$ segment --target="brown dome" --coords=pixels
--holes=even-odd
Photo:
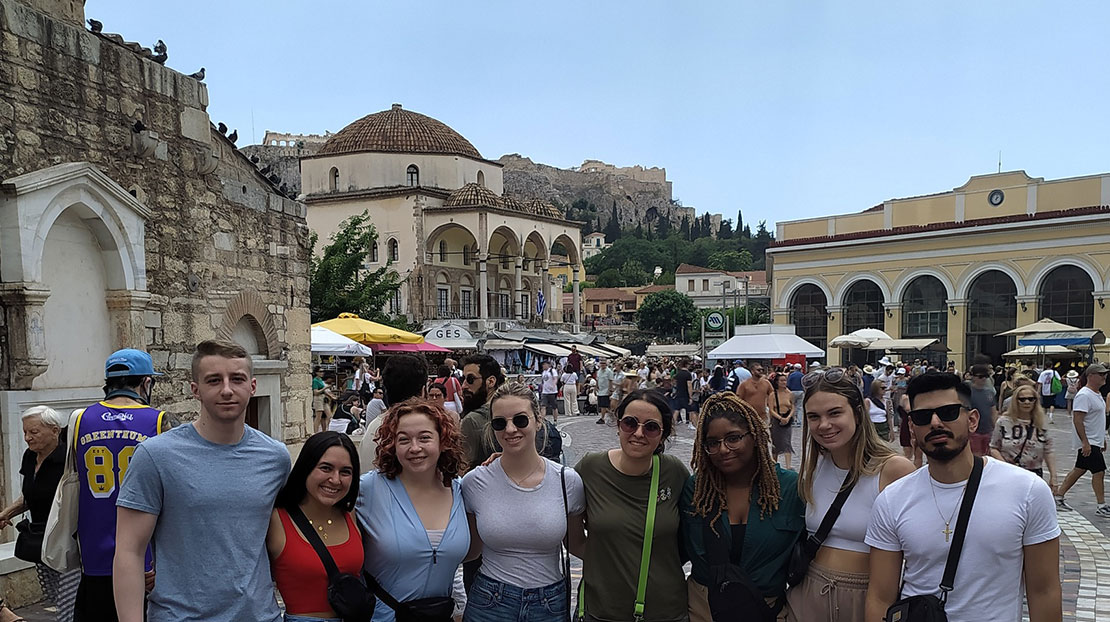
[[[463,187],[453,191],[445,201],[445,206],[450,207],[498,207],[502,206],[502,199],[489,189],[472,182],[464,185]]]
[[[315,155],[332,155],[363,152],[442,154],[458,155],[478,159],[483,158],[476,148],[462,136],[443,123],[428,116],[406,110],[399,104],[393,104],[391,109],[371,114],[353,122],[329,138]]]

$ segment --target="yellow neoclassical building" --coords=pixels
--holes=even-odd
[[[1002,354],[1014,346],[1013,339],[994,335],[1045,317],[1081,328],[1110,328],[1110,173],[1054,180],[1029,177],[1023,170],[971,177],[966,184],[942,193],[887,201],[863,212],[777,223],[776,242],[767,250],[775,324],[795,324],[798,335],[827,350],[829,364],[840,364],[843,352],[826,346],[830,338],[862,328],[880,328],[895,338],[938,338],[950,351],[931,355],[937,362],[947,358],[963,369],[980,353],[1000,363]]]
[[[470,329],[511,328],[511,324],[539,326],[562,319],[562,288],[552,273],[566,270],[574,287],[573,299],[580,299],[578,285],[582,274],[581,223],[567,220],[557,208],[540,200],[521,201],[503,195],[502,164],[485,159],[467,139],[440,121],[394,104],[390,109],[365,116],[332,135],[314,155],[301,159],[303,201],[307,206],[307,223],[319,237],[318,252],[345,219],[367,211],[378,232],[378,241],[369,251],[369,269],[390,263],[405,280],[389,310],[418,322],[467,321]],[[537,303],[542,292],[545,303],[542,314]],[[576,312],[574,326],[581,324]]]

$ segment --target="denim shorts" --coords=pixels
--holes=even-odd
[[[304,616],[285,613],[283,618],[284,622],[343,622],[342,618],[321,618]]]
[[[528,589],[518,587],[492,579],[479,573],[468,594],[467,606],[464,615],[464,622],[565,622],[568,618],[568,605],[565,580],[561,580],[548,586]]]

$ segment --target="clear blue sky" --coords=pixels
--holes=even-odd
[[[321,1],[133,2],[88,0],[85,13],[126,38],[149,46],[160,37],[169,44],[169,66],[188,74],[205,65],[212,119],[239,129],[240,145],[261,141],[264,129],[304,133],[332,131],[395,102],[441,120],[468,138],[487,159],[514,152],[564,168],[592,157],[619,165],[665,166],[682,203],[732,219],[740,208],[749,224],[863,210],[886,199],[949,190],[973,175],[996,171],[1001,150],[1003,170],[1023,169],[1035,177],[1057,178],[1110,171],[1110,53],[1105,45],[1110,3],[1098,1],[1055,3],[1020,1],[849,2],[845,0],[766,2],[555,1],[551,2],[428,0],[419,2]]]

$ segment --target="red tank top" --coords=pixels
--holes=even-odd
[[[278,514],[282,524],[286,540],[284,549],[272,564],[273,576],[288,612],[295,615],[305,613],[330,611],[331,607],[327,600],[327,574],[319,557],[310,544],[303,540],[286,511],[279,507]],[[345,543],[327,547],[340,572],[359,575],[364,562],[364,549],[350,513],[345,513],[349,534],[349,539]]]

